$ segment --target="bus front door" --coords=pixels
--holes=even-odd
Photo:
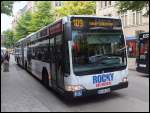
[[[51,58],[50,66],[51,68],[51,77],[52,75],[51,80],[52,85],[54,88],[58,87],[56,88],[60,88],[62,89],[64,85],[63,86],[64,81],[63,83],[64,80],[63,75],[64,75],[62,69],[63,71],[62,67],[63,69],[62,64],[62,58],[63,58],[61,49],[62,49],[61,45],[58,43],[54,41],[55,42],[54,45],[53,44],[50,48]],[[50,42],[51,44],[51,41]]]
[[[64,85],[64,78],[63,63],[63,57],[64,59],[63,54],[63,49],[62,44],[63,46],[62,40],[62,36],[60,35],[58,36],[56,36],[55,51],[56,55],[55,53],[55,57],[56,61],[55,59],[56,63],[55,61],[56,65],[56,83],[58,87],[62,89]]]
[[[51,81],[52,87],[54,87],[55,89],[56,85],[56,65],[55,61],[56,63],[55,53],[54,40],[53,38],[51,41],[50,39],[50,60],[51,58],[50,63],[50,68],[51,72],[50,70],[51,74]]]

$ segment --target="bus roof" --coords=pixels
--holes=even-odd
[[[31,40],[29,39],[33,37],[32,36],[47,28],[62,20],[63,21],[64,21],[68,18],[77,17],[81,18],[79,17],[83,18],[81,17],[88,18],[98,18],[111,19],[121,19],[119,17],[115,17],[103,16],[89,15],[69,15],[64,17],[60,19],[59,19],[52,23],[47,25],[48,26],[45,26],[40,29],[39,30],[28,35],[24,38],[23,38],[18,41],[17,42],[17,43],[22,41],[25,40]]]
[[[93,15],[70,15],[66,17],[82,17],[89,18],[87,17],[92,18],[100,18],[113,19],[120,19],[119,15],[118,17],[103,16],[99,16]]]
[[[38,32],[44,29],[45,28],[50,26],[62,20],[64,20],[62,21],[66,20],[66,18],[79,17],[92,18],[99,18],[112,19],[120,19],[119,15],[118,17],[115,17],[103,16],[89,15],[70,15],[66,16],[53,22],[54,23],[49,24],[46,26],[37,31]]]
[[[34,34],[36,34],[36,32],[34,32],[30,34],[25,37],[27,38],[33,35]]]
[[[24,40],[26,38],[21,38],[21,39],[17,41],[20,42]]]

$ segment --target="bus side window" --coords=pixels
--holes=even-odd
[[[71,26],[69,23],[66,23],[64,26],[64,33],[63,37],[64,41],[63,39],[64,44],[63,42],[64,46],[63,44],[64,48],[64,73],[69,74],[70,72],[70,63],[69,58],[70,60],[69,56],[69,52],[68,41],[69,37],[71,37],[71,28],[70,30]]]
[[[62,43],[62,35],[57,35],[56,37],[55,50],[56,55],[55,53],[56,57],[57,62],[56,60],[58,67],[58,69],[60,65],[62,67],[63,62],[62,64],[63,60],[63,55],[62,48],[63,50]]]
[[[68,74],[70,73],[70,69],[69,58],[69,54],[68,43],[66,43],[64,44],[65,50],[64,52],[65,56],[64,54],[65,58],[64,56],[65,60],[64,63],[65,67],[64,65],[65,69],[64,67],[64,72]]]
[[[54,63],[54,52],[53,54],[54,50],[54,37],[50,39],[50,54],[51,58],[50,56],[51,62],[52,63]]]
[[[43,50],[42,52],[42,47],[38,47],[38,60],[42,60],[42,54]]]
[[[35,50],[35,59],[38,60],[39,60],[39,51],[40,53],[39,47],[36,47]]]
[[[49,47],[47,43],[46,46],[45,45],[42,49],[43,53],[42,51],[42,60],[46,62],[49,62],[50,61],[49,54]]]
[[[32,59],[35,59],[35,49],[36,48],[32,47]]]

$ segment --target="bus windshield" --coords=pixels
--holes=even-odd
[[[73,30],[72,33],[72,51],[73,67],[74,73],[77,75],[92,74],[110,69],[118,69],[121,67],[125,67],[127,63],[126,56],[126,49],[123,35],[121,30],[119,31],[104,31],[94,31],[85,32],[78,30]]]

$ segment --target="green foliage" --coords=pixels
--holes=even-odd
[[[64,6],[55,10],[56,14],[57,15],[61,17],[69,15],[90,15],[95,14],[96,8],[95,10],[96,6],[96,2],[94,1],[65,1],[64,4]]]
[[[31,12],[28,11],[27,13],[26,11],[25,15],[24,13],[17,23],[16,29],[15,30],[15,34],[16,40],[18,40],[22,38],[23,38],[29,34],[30,34],[29,27],[31,26],[31,22],[32,18]]]
[[[15,40],[13,31],[9,29],[9,30],[4,31],[3,34],[4,36],[5,34],[5,38],[6,38],[4,43],[5,47],[13,47],[13,46],[15,42]]]
[[[116,5],[118,8],[118,12],[122,12],[120,13],[125,12],[128,10],[137,11],[139,11],[146,7],[147,13],[146,11],[146,15],[149,15],[149,1],[118,1]]]
[[[15,36],[17,40],[18,40],[25,37],[31,33],[36,31],[49,24],[53,22],[54,21],[54,17],[52,12],[51,9],[51,2],[49,1],[37,1],[35,5],[35,9],[37,9],[32,13],[28,11],[29,12],[27,12],[23,15],[22,16],[19,20],[16,27],[15,32]]]
[[[31,21],[31,26],[29,27],[30,31],[30,32],[34,32],[51,23],[54,22],[54,17],[53,13],[51,9],[51,2],[49,1],[40,1],[36,2],[36,8],[37,10],[33,13],[32,17],[33,17]]]
[[[1,13],[8,14],[6,15],[11,15],[12,14],[12,10],[14,1],[1,1]]]

